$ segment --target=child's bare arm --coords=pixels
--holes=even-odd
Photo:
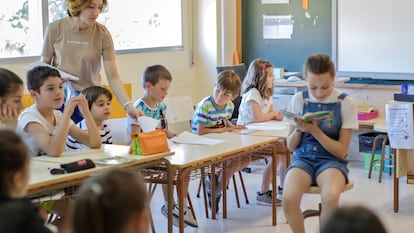
[[[283,119],[283,114],[280,118],[280,112],[270,111],[267,113],[261,113],[259,104],[255,101],[253,100],[251,100],[247,102],[252,111],[253,117],[255,122],[262,122],[272,120],[279,120]]]
[[[74,125],[69,129],[69,133],[70,135],[81,143],[91,148],[100,148],[100,147],[102,143],[100,136],[99,130],[97,126],[95,121],[92,116],[89,109],[88,104],[85,97],[83,96],[79,96],[76,103],[83,115],[86,123],[87,125],[88,131],[85,131],[79,128],[78,126]]]
[[[208,128],[203,125],[199,124],[197,126],[198,130],[198,134],[201,135],[211,133],[219,133],[232,131],[233,128],[231,127],[214,128]]]

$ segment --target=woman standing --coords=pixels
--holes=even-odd
[[[130,116],[136,118],[139,114],[132,104],[126,93],[118,72],[116,64],[114,46],[111,34],[106,27],[96,21],[99,15],[107,7],[107,0],[66,0],[68,12],[68,17],[50,23],[46,31],[41,56],[41,60],[75,76],[79,77],[79,81],[69,80],[64,83],[65,93],[65,100],[69,99],[74,96],[78,96],[83,89],[90,86],[101,84],[101,76],[100,74],[102,63],[110,86],[114,92],[119,101]],[[77,116],[74,112],[72,119],[77,122],[83,119],[81,115]]]

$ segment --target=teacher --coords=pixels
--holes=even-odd
[[[134,107],[127,95],[117,69],[114,45],[111,34],[106,27],[96,21],[99,15],[107,6],[107,0],[66,0],[66,4],[68,13],[68,17],[50,23],[46,29],[41,56],[41,60],[46,63],[54,66],[61,70],[79,77],[79,80],[69,80],[64,83],[65,95],[65,102],[69,99],[80,94],[81,90],[90,86],[101,84],[101,76],[100,74],[102,63],[110,86],[119,101],[130,116],[136,119],[140,113]],[[79,112],[73,114],[72,118],[76,123],[83,118]]]

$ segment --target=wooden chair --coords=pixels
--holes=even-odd
[[[304,219],[309,218],[307,217],[319,216],[320,218],[321,210],[321,203],[319,203],[319,206],[317,210],[313,209],[307,209],[302,212]],[[320,190],[319,186],[312,186],[304,193],[313,194],[320,194]],[[348,180],[350,181],[345,185],[343,190],[341,191],[343,192],[347,191],[353,188],[353,182],[352,180]]]

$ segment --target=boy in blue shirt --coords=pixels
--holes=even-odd
[[[163,65],[153,65],[147,67],[144,71],[142,78],[142,83],[144,90],[144,95],[133,104],[135,108],[143,112],[145,116],[160,120],[160,122],[157,128],[164,130],[166,133],[168,138],[173,138],[176,134],[168,130],[168,124],[166,118],[166,113],[167,107],[163,100],[167,95],[172,81],[172,77],[169,71]],[[128,115],[127,118],[127,131],[128,135],[135,133],[141,132],[140,125]],[[187,207],[184,211],[184,220],[185,224],[195,227],[198,227],[198,223],[192,214],[190,207]],[[161,209],[162,214],[166,217],[168,217],[167,205],[168,203],[167,186],[162,184],[165,202]],[[178,205],[174,203],[173,208],[173,223],[176,227],[180,224],[178,219],[179,213]],[[187,198],[184,198],[184,203],[187,203]]]

